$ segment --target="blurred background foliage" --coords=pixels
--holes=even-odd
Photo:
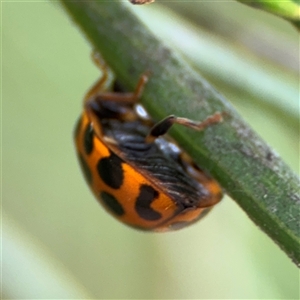
[[[117,222],[103,211],[90,193],[80,173],[74,152],[72,138],[73,126],[80,112],[84,93],[100,74],[90,61],[91,48],[58,4],[45,1],[33,2],[2,2],[2,236],[2,252],[3,298],[43,298],[152,299],[299,299],[299,273],[297,268],[276,245],[249,220],[241,209],[227,196],[205,220],[184,230],[166,234],[154,234],[135,231]],[[176,46],[214,86],[228,98],[251,125],[284,159],[294,171],[299,172],[299,125],[298,121],[299,103],[299,38],[295,28],[283,20],[234,2],[167,2],[162,6],[133,7],[147,24],[155,26],[155,18],[161,18],[161,12],[166,20],[166,27],[160,30],[169,43]],[[181,49],[180,45],[193,45],[193,40],[180,41],[181,32],[167,28],[168,20],[175,24],[181,22],[181,18],[186,18],[185,37],[196,33],[199,48],[196,56],[193,47]],[[226,53],[232,57],[231,69],[224,69],[222,58]]]

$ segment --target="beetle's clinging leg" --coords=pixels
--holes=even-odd
[[[143,92],[145,86],[148,80],[150,73],[149,71],[144,73],[140,76],[139,80],[134,92],[128,92],[122,93],[114,91],[108,91],[109,86],[112,84],[113,79],[113,75],[110,69],[102,58],[100,54],[96,52],[92,52],[92,58],[94,62],[102,72],[102,76],[92,87],[87,93],[84,101],[85,103],[98,97],[97,101],[105,100],[119,102],[124,102],[128,104],[138,102]]]
[[[92,52],[92,58],[94,62],[101,71],[102,75],[99,79],[89,90],[86,94],[84,100],[84,104],[92,98],[94,98],[98,95],[104,93],[104,92],[111,83],[113,78],[113,77],[109,68],[102,58],[101,58],[100,54],[96,52]]]
[[[209,126],[220,122],[223,120],[222,113],[218,112],[208,117],[203,121],[201,122],[197,122],[189,119],[178,117],[171,115],[159,122],[154,125],[149,133],[146,138],[146,143],[151,143],[158,137],[165,134],[170,129],[173,124],[180,124],[184,126],[192,128],[199,131],[204,129]]]

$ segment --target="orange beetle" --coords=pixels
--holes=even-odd
[[[222,113],[216,113],[202,122],[195,122],[188,119],[176,117],[172,115],[155,124],[142,106],[138,103],[147,79],[147,75],[142,75],[133,93],[123,92],[116,81],[109,90],[109,71],[106,65],[95,54],[94,59],[103,72],[102,78],[89,90],[84,100],[84,111],[76,126],[75,135],[75,143],[80,164],[86,180],[97,200],[103,205],[105,209],[123,223],[139,229],[157,231],[165,231],[178,229],[195,222],[208,213],[214,205],[222,199],[222,191],[218,183],[196,165],[187,153],[180,149],[174,140],[166,135],[170,127],[176,123],[198,130],[202,130],[209,125],[222,121]]]

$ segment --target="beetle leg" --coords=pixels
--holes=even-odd
[[[87,93],[85,97],[85,103],[90,101],[94,101],[99,102],[104,101],[123,102],[127,104],[133,104],[138,102],[143,92],[144,88],[149,76],[149,71],[142,74],[139,80],[134,92],[121,92],[107,91],[107,89],[112,82],[112,75],[109,68],[99,54],[95,52],[92,53],[92,58],[94,62],[102,72],[102,76],[92,87]]]
[[[109,68],[99,54],[93,51],[92,56],[93,60],[98,67],[102,71],[102,75],[100,78],[90,89],[87,93],[84,100],[84,106],[88,116],[93,125],[95,131],[98,136],[101,136],[101,127],[99,123],[99,118],[114,118],[125,121],[133,121],[137,119],[137,115],[133,109],[133,104],[139,101],[146,83],[148,80],[149,72],[144,73],[140,78],[134,92],[120,92],[117,88],[117,91],[107,91],[112,85],[112,74]]]
[[[207,127],[213,124],[219,123],[223,120],[222,113],[218,112],[216,112],[216,113],[208,117],[203,121],[201,122],[197,122],[189,119],[178,117],[171,115],[167,117],[153,126],[146,138],[146,142],[148,143],[152,143],[158,137],[167,133],[173,124],[179,124],[199,131],[203,130]]]
[[[96,96],[97,96],[96,101],[111,101],[120,103],[133,104],[139,101],[140,98],[142,94],[146,83],[147,83],[148,79],[148,73],[143,73],[140,78],[134,92],[110,92],[110,91],[98,93]]]
[[[84,100],[84,104],[86,104],[89,100],[93,99],[98,95],[100,95],[105,92],[106,89],[112,84],[113,78],[112,74],[108,66],[107,65],[98,53],[94,52],[92,52],[92,58],[94,62],[101,71],[102,75],[99,79],[89,90],[86,94]]]
[[[107,91],[100,91],[104,82],[103,77],[96,83],[88,93],[86,98],[84,104],[86,111],[92,111],[96,114],[101,118],[114,118],[125,121],[132,121],[137,119],[137,115],[133,108],[134,103],[138,102],[148,78],[146,74],[143,74],[140,78],[135,90],[133,93],[111,92]]]

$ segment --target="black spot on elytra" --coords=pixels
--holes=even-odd
[[[123,208],[122,206],[117,200],[114,196],[106,192],[101,192],[100,196],[106,208],[111,212],[118,216],[122,216],[125,213]]]
[[[89,155],[93,150],[94,145],[93,143],[93,139],[94,133],[93,128],[91,124],[88,124],[85,130],[84,135],[84,149],[86,154]]]
[[[116,189],[120,188],[123,182],[124,176],[124,175],[122,167],[122,162],[123,162],[118,156],[113,153],[110,153],[112,154],[108,157],[103,158],[98,161],[97,168],[98,174],[105,184],[112,188]]]
[[[90,169],[88,165],[84,159],[79,153],[78,156],[78,157],[81,168],[85,178],[89,185],[90,184],[92,183],[92,174]]]
[[[146,220],[150,220],[152,221],[157,220],[161,218],[161,214],[156,211],[153,210],[150,206],[153,201],[158,197],[159,193],[154,189],[150,186],[146,185],[142,185],[140,189],[140,193],[135,204],[135,207],[136,211],[140,217]]]

